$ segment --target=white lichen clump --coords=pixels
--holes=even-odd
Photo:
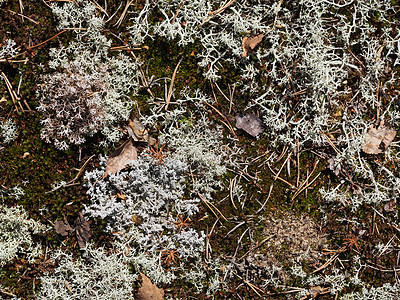
[[[2,138],[2,142],[5,144],[7,144],[13,141],[17,138],[18,134],[18,129],[16,124],[14,120],[10,119],[9,119],[2,123],[0,121],[0,134]]]
[[[65,47],[50,49],[50,56],[49,67],[60,71],[42,77],[43,84],[39,90],[39,105],[38,109],[42,114],[43,129],[41,135],[47,142],[53,141],[57,148],[62,149],[68,148],[69,144],[82,144],[85,140],[85,136],[92,135],[100,131],[105,137],[104,143],[118,141],[122,134],[118,128],[119,124],[129,118],[130,112],[134,104],[131,95],[135,95],[139,87],[138,80],[138,62],[133,60],[122,54],[114,57],[109,57],[109,50],[111,43],[102,33],[104,22],[102,18],[97,15],[95,6],[91,2],[79,1],[80,7],[73,3],[67,3],[63,6],[55,4],[51,7],[59,20],[59,29],[70,28],[76,28],[76,39]],[[88,30],[79,30],[84,27]]]
[[[101,299],[105,300],[116,299],[134,299],[133,294],[133,288],[138,276],[131,273],[127,264],[125,264],[122,254],[115,253],[107,254],[105,250],[101,249],[96,249],[90,244],[85,250],[85,255],[81,258],[75,258],[71,255],[60,251],[54,253],[52,259],[59,263],[53,273],[42,276],[41,281],[42,287],[37,299],[65,299],[69,300],[76,299]]]
[[[32,263],[42,252],[41,245],[35,242],[34,241],[33,235],[41,233],[45,230],[45,226],[40,223],[29,218],[28,214],[21,206],[11,207],[7,207],[3,205],[0,205],[0,266],[3,266],[18,257],[25,258]]]

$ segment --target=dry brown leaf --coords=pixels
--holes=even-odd
[[[255,137],[260,134],[264,131],[264,126],[261,120],[254,114],[242,115],[242,114],[235,117],[236,121],[236,127],[240,129],[242,129],[251,135]]]
[[[67,236],[68,236],[69,232],[73,231],[72,227],[70,225],[64,215],[64,220],[57,220],[54,222],[54,226],[57,233],[64,237]]]
[[[90,228],[90,226],[88,222],[84,217],[82,213],[83,212],[79,212],[78,218],[76,219],[76,223],[75,230],[77,241],[80,248],[81,249],[85,248],[86,244],[86,243],[89,239],[91,235]]]
[[[387,212],[393,212],[395,209],[397,204],[395,199],[394,199],[390,201],[385,204],[384,209]]]
[[[133,121],[129,119],[127,128],[129,136],[132,137],[135,142],[146,142],[152,145],[155,143],[155,139],[149,136],[148,131],[145,127],[140,121],[135,118]]]
[[[132,140],[130,139],[122,145],[117,149],[111,155],[107,161],[106,172],[105,176],[108,175],[115,173],[123,169],[127,166],[129,161],[136,160],[138,156],[136,147],[133,144]]]
[[[242,48],[243,50],[242,57],[246,57],[251,50],[252,50],[262,41],[264,34],[261,33],[261,34],[250,36],[251,37],[247,36],[243,37],[242,42]]]
[[[376,154],[383,153],[391,143],[394,139],[396,135],[396,130],[386,126],[382,120],[378,128],[372,127],[367,132],[365,139],[365,144],[362,148],[363,151],[368,154]]]
[[[136,294],[136,299],[141,300],[163,300],[164,298],[164,290],[159,288],[154,284],[151,281],[147,276],[142,273],[140,273],[140,275],[142,279],[142,284],[138,291],[137,296]]]

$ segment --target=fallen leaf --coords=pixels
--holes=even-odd
[[[135,148],[131,139],[130,139],[114,151],[114,153],[110,155],[109,159],[107,161],[106,172],[105,176],[108,175],[115,173],[123,169],[128,165],[129,161],[136,160],[138,156],[136,146]]]
[[[386,126],[382,120],[378,128],[373,127],[369,128],[365,138],[365,144],[362,148],[363,151],[368,154],[376,154],[383,153],[391,143],[394,139],[396,135],[396,130]]]
[[[90,228],[90,226],[88,222],[84,217],[82,213],[83,212],[79,212],[78,218],[76,219],[75,230],[77,241],[80,248],[81,249],[85,248],[86,244],[86,243],[89,239],[91,235]]]
[[[235,121],[236,119],[236,127],[240,129],[242,129],[251,135],[255,137],[263,132],[265,128],[261,120],[254,114],[249,114],[245,115],[241,114],[241,115],[236,116]]]
[[[387,202],[384,207],[384,210],[387,212],[393,212],[395,210],[396,206],[396,200],[392,200],[388,202]]]
[[[329,165],[329,169],[337,176],[338,176],[340,171],[341,171],[341,165],[340,163],[336,163],[334,158],[330,158],[328,161]]]
[[[54,222],[54,226],[57,233],[64,237],[67,236],[68,236],[69,232],[73,231],[72,227],[70,225],[67,220],[65,216],[64,215],[64,220],[57,220]]]
[[[148,131],[145,127],[140,121],[135,118],[133,121],[129,119],[128,124],[127,131],[128,129],[128,134],[132,137],[134,141],[139,142],[146,142],[152,145],[155,143],[155,139],[149,136]]]
[[[135,299],[142,300],[163,300],[164,298],[164,290],[159,288],[154,284],[151,281],[147,276],[142,273],[140,273],[140,275],[142,279],[142,284],[138,291],[136,296]]]
[[[242,57],[246,57],[251,50],[252,50],[262,41],[264,34],[261,33],[261,34],[250,36],[251,37],[247,36],[243,37],[242,42],[242,48],[243,50]]]

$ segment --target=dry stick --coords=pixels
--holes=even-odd
[[[299,149],[299,141],[297,138],[296,142],[297,150],[297,172],[296,187],[300,186],[299,185],[300,175],[300,162],[299,158],[300,154]]]
[[[229,98],[230,102],[229,109],[228,113],[231,114],[231,112],[233,104],[233,98],[235,90],[236,85],[233,84],[233,86],[232,91],[229,86],[230,94],[230,100]]]
[[[312,272],[310,273],[313,274],[320,271],[324,269],[332,263],[339,255],[341,253],[345,251],[346,251],[346,247],[343,247],[339,249],[335,255],[334,255],[324,264],[323,265]]]
[[[246,221],[244,221],[242,222],[237,225],[232,229],[225,235],[224,239],[230,234],[236,230],[238,228],[246,223]]]
[[[230,1],[226,1],[221,7],[216,10],[212,12],[209,12],[209,16],[199,25],[197,26],[196,30],[197,30],[207,22],[211,19],[213,18],[224,11],[225,10],[237,0],[228,0]]]
[[[178,15],[184,4],[186,0],[182,0],[182,1],[173,18],[171,22],[172,25],[175,21]]]
[[[233,134],[236,139],[237,137],[233,129],[225,115],[224,115],[216,108],[212,105],[207,102],[204,101],[205,104],[209,106],[213,109],[225,120],[226,124],[224,123],[228,128],[232,134]]]
[[[22,60],[18,60],[4,59],[0,59],[0,62],[4,62],[15,63],[26,63],[28,62],[28,58],[26,58]]]
[[[225,100],[226,98],[229,102],[230,100],[220,88],[216,82],[211,82],[214,83],[217,88],[219,91],[225,98]]]
[[[321,171],[313,180],[300,190],[293,196],[292,201],[300,194],[306,189],[314,183],[317,178],[321,175]],[[309,176],[306,181],[307,182],[309,177],[311,176]]]
[[[379,82],[378,85],[376,95],[377,93],[376,97],[378,100],[378,104],[380,105],[377,105],[377,117],[376,124],[379,125],[379,118],[380,110],[381,96],[380,91],[382,87],[382,82]]]
[[[277,177],[277,179],[285,183],[291,187],[291,188],[295,189],[296,187],[292,184],[285,180],[280,177]],[[275,174],[275,173],[270,166],[269,163],[266,163],[269,169],[274,176]]]
[[[233,181],[234,180],[230,179],[230,199],[234,208],[235,208],[236,211],[237,209],[237,208],[234,202],[233,195]]]
[[[253,247],[249,250],[242,256],[238,259],[239,261],[243,259],[245,257],[250,253],[260,247],[266,242],[272,238],[276,236],[276,234],[272,234],[274,235],[269,236],[264,239],[257,245]]]
[[[22,105],[19,103],[18,98],[14,91],[13,92],[12,86],[10,82],[6,76],[2,71],[1,74],[6,84],[6,85],[11,97],[17,111],[18,112],[19,112],[18,108],[17,103],[19,104],[22,110],[23,110]]]
[[[182,57],[176,66],[173,73],[169,88],[167,96],[166,101],[165,111],[167,111],[168,107],[169,106],[173,91],[173,87],[176,76],[179,66],[183,59]]]
[[[278,162],[283,158],[286,153],[288,149],[287,145],[286,147],[285,145],[284,148],[282,152],[277,159],[276,162]]]
[[[61,34],[67,31],[65,28],[64,30],[63,30],[52,37],[36,45],[32,46],[28,48],[27,49],[27,50],[31,50],[32,49],[40,46],[46,43],[55,38]]]
[[[39,24],[38,22],[22,14],[15,12],[11,10],[7,10],[11,13],[17,15],[23,18],[25,18],[30,21],[36,24],[36,25]]]
[[[92,0],[88,0],[93,4],[108,17],[109,17],[109,16],[105,9],[99,5],[96,1]]]
[[[133,0],[128,0],[123,12],[122,13],[122,14],[119,19],[114,26],[120,27],[119,26],[122,24],[123,20],[124,19],[129,7],[133,2]]]
[[[264,290],[260,288],[255,285],[254,285],[247,281],[245,279],[234,272],[232,273],[234,274],[250,287],[261,299],[262,297],[262,296],[258,291],[262,292],[263,294],[267,294]]]
[[[319,160],[317,160],[317,161],[314,165],[312,172],[308,175],[305,181],[300,185],[292,198],[292,202],[305,188],[302,187],[306,186],[306,188],[310,185],[320,176],[321,172],[315,177],[311,183],[307,184],[308,181],[310,177],[311,177],[315,170],[317,165],[318,165]]]
[[[275,175],[274,180],[275,182],[276,180],[279,176],[282,170],[291,156],[292,154],[292,152],[290,152],[285,160],[282,165],[277,174]]]
[[[304,94],[306,93],[307,89],[302,89],[304,90],[301,90],[290,95],[293,96],[291,97],[299,95]]]
[[[18,297],[16,295],[6,291],[4,289],[0,289],[0,292],[6,295],[13,297]]]
[[[246,233],[249,229],[250,228],[245,228],[247,229],[243,232],[238,241],[237,246],[235,250],[233,258],[235,258],[237,254],[240,244],[241,241]]]
[[[104,22],[107,23],[112,20],[122,6],[123,4],[124,3],[120,3],[119,7],[117,9],[111,16],[112,17],[108,17],[110,18]]]
[[[63,187],[67,187],[79,184],[74,182],[83,174],[83,173],[86,167],[89,162],[95,155],[93,155],[89,158],[88,158],[81,168],[78,170],[78,174],[71,180],[64,185],[58,186],[60,187],[55,188],[50,191],[45,192],[45,194],[47,194],[55,191]]]
[[[19,0],[19,5],[21,14],[23,14],[24,7],[22,1],[23,0]]]
[[[324,132],[320,131],[321,134],[325,137],[327,141],[335,151],[338,154],[340,154],[340,152],[336,146],[335,146],[331,140]]]
[[[211,207],[213,207],[221,216],[224,220],[228,222],[227,218],[218,210],[219,209],[215,207],[215,205],[210,202],[206,199],[198,192],[197,193],[201,199],[208,207],[214,214],[217,218],[218,218],[218,217],[214,211]]]
[[[272,190],[274,185],[272,184],[270,187],[269,192],[267,198],[262,206],[256,213],[257,214],[263,210],[271,195]]]

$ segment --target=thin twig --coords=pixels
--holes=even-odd
[[[11,83],[10,82],[4,73],[5,72],[1,72],[0,74],[1,74],[6,84],[6,85],[11,97],[17,111],[18,112],[19,112],[17,102],[20,105],[21,109],[22,110],[23,110],[22,106],[19,102],[19,98],[16,94],[12,87]]]
[[[310,273],[313,274],[320,271],[324,269],[332,263],[339,255],[341,253],[345,251],[346,251],[346,247],[342,247],[325,263],[323,265],[312,272]]]
[[[267,198],[264,203],[261,207],[256,213],[257,214],[261,212],[263,210],[271,195],[272,190],[274,185],[272,184],[271,184]]]
[[[165,111],[167,111],[169,106],[173,91],[173,87],[176,76],[179,66],[183,59],[184,58],[181,58],[175,68],[172,76],[168,92],[167,96],[166,101]]]
[[[238,259],[239,261],[243,259],[245,257],[250,253],[262,246],[263,244],[272,238],[276,236],[276,234],[272,234],[274,235],[271,235],[262,240],[262,241],[255,246],[253,247],[249,250],[243,255]]]
[[[55,38],[61,34],[67,31],[65,28],[64,30],[63,30],[50,38],[36,45],[32,46],[28,48],[27,49],[27,50],[31,50],[32,49],[40,46],[46,43]]]
[[[230,179],[230,199],[234,208],[235,208],[236,211],[237,209],[237,208],[234,202],[233,194],[234,180]]]
[[[206,199],[198,192],[197,194],[198,194],[201,199],[209,208],[214,214],[217,218],[218,218],[215,213],[211,207],[213,207],[221,216],[226,222],[228,222],[227,218],[219,211],[217,207]]]
[[[280,177],[275,178],[285,183],[291,187],[293,189],[297,188],[294,185]],[[275,173],[270,166],[268,162],[266,164],[273,175],[277,175]]]
[[[197,26],[196,30],[197,30],[207,22],[219,14],[226,10],[229,6],[233,4],[236,0],[227,0],[221,7],[214,11],[210,12],[209,11],[209,16],[199,25]]]
[[[185,2],[185,0],[182,0],[182,1],[173,18],[171,22],[172,25],[175,21],[177,17]]]
[[[224,239],[230,234],[236,230],[238,228],[246,223],[246,221],[244,221],[242,222],[237,225],[232,229],[225,235]]]
[[[230,124],[229,120],[227,119],[225,115],[222,114],[219,110],[209,103],[205,101],[204,102],[205,104],[209,106],[213,109],[224,119],[226,123],[224,123],[228,128],[235,138],[237,138],[236,132],[235,134],[233,127]]]
[[[49,191],[45,192],[45,194],[51,193],[63,187],[67,187],[77,185],[79,184],[74,182],[83,174],[83,173],[86,167],[89,162],[95,155],[93,155],[86,160],[86,161],[78,171],[77,175],[71,180],[64,185],[60,185],[60,186],[53,189]]]
[[[133,2],[133,0],[128,0],[123,12],[122,13],[119,19],[114,26],[115,26],[119,27],[122,23],[124,19],[129,7]]]
[[[36,24],[36,25],[40,24],[38,22],[22,14],[15,12],[11,10],[8,10],[10,13],[15,14],[23,18],[25,18],[30,21]]]

